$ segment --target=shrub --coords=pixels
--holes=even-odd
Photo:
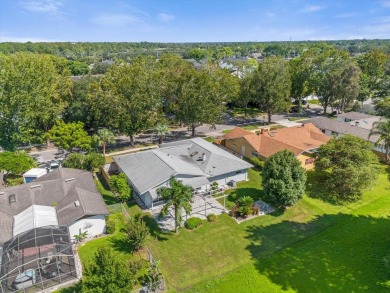
[[[88,153],[90,154],[86,155],[83,166],[83,169],[85,169],[89,171],[93,171],[95,168],[99,168],[103,167],[105,163],[105,159],[103,156],[103,155],[96,153]]]
[[[106,233],[109,234],[113,234],[115,231],[116,225],[115,221],[111,220],[107,220],[106,223]]]
[[[238,200],[238,212],[241,216],[245,217],[249,215],[250,214],[252,214],[253,210],[252,210],[254,202],[253,198],[252,198],[249,196],[244,196]]]
[[[192,230],[193,230],[203,224],[203,220],[199,218],[195,217],[191,218],[190,218],[184,223],[186,224],[184,224],[187,229]]]
[[[261,160],[257,157],[251,157],[250,159],[250,163],[254,165],[257,168],[261,170],[263,169],[264,165],[264,161]]]
[[[17,177],[13,178],[7,178],[6,181],[8,185],[9,186],[13,186],[20,185],[24,183],[23,178],[24,177]]]
[[[141,216],[142,215],[136,215],[128,221],[126,232],[127,232],[127,239],[130,244],[133,245],[135,251],[137,251],[141,249],[144,245],[147,239],[150,235],[150,233],[149,229],[146,225]]]
[[[217,218],[217,215],[213,214],[209,214],[208,216],[207,214],[207,221],[210,222],[216,222]]]

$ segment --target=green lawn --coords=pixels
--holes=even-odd
[[[240,198],[244,196],[251,196],[255,201],[261,198],[262,192],[261,181],[262,179],[258,171],[256,171],[253,169],[249,169],[248,174],[249,180],[247,181],[237,183],[237,188],[228,190],[223,193],[230,195],[225,198],[226,209],[227,208],[229,209],[234,206],[235,202]],[[217,200],[223,205],[225,199],[221,198]],[[216,197],[221,196],[219,193]]]
[[[161,259],[161,269],[167,281],[170,291],[193,292],[390,292],[390,268],[385,266],[384,257],[390,258],[390,221],[387,217],[390,210],[389,184],[386,174],[380,174],[378,181],[374,188],[365,192],[361,200],[343,205],[334,205],[331,201],[320,199],[322,186],[315,183],[321,179],[309,172],[308,193],[299,203],[283,212],[278,211],[273,214],[260,217],[238,224],[227,215],[221,215],[215,223],[206,223],[194,231],[181,229],[179,234],[161,234],[158,240],[154,238],[149,241],[148,246],[152,251],[156,259]],[[229,204],[241,196],[248,195],[258,198],[262,197],[259,174],[251,170],[249,174],[250,181],[238,184],[239,189],[230,191]]]
[[[319,104],[319,100],[308,100],[307,102],[310,104]]]
[[[205,140],[212,143],[215,141],[215,138],[211,137],[205,137],[204,140]]]
[[[247,116],[250,117],[255,117],[260,116],[265,114],[257,108],[252,107],[248,107],[247,110]],[[232,116],[237,117],[244,117],[245,115],[245,109],[243,108],[236,107],[233,109]]]

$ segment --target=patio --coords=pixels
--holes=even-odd
[[[208,214],[213,214],[218,215],[227,212],[227,211],[218,201],[213,198],[209,196],[198,195],[194,195],[193,200],[192,207],[192,211],[190,215],[186,215],[186,214],[183,210],[182,215],[183,221],[182,226],[185,220],[192,217],[197,217],[202,219],[206,219]],[[165,218],[161,219],[159,216],[164,205],[160,205],[150,210],[151,214],[158,224],[160,228],[164,231],[175,231],[174,209],[173,207],[169,209],[168,214]]]

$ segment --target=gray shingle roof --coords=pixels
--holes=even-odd
[[[370,130],[361,127],[353,126],[347,122],[342,122],[328,118],[324,117],[318,117],[307,120],[303,121],[304,124],[309,123],[313,123],[317,127],[321,129],[332,131],[341,134],[349,134],[357,136],[361,138],[372,142],[376,142],[379,136],[375,135],[371,136],[369,140],[369,136]]]
[[[86,171],[66,168],[58,168],[30,183],[12,187],[0,189],[0,243],[7,241],[10,237],[8,225],[13,216],[18,214],[30,206],[35,205],[51,206],[56,203],[58,221],[60,225],[68,225],[81,218],[89,215],[110,214],[101,196],[97,190],[91,173]],[[15,195],[16,202],[9,203],[9,195]],[[81,204],[77,207],[74,205],[77,200]],[[12,238],[12,221],[11,221],[10,229]]]
[[[113,157],[114,161],[127,176],[139,193],[142,194],[166,181],[171,177],[179,174],[186,175],[206,177],[216,176],[239,170],[250,168],[252,165],[208,142],[201,138],[196,138],[187,140],[164,144],[158,149],[120,156]],[[202,159],[204,154],[205,160]]]
[[[337,115],[337,117],[348,118],[346,119],[357,120],[364,119],[374,117],[373,115],[365,114],[366,113],[352,112],[345,112],[347,113],[342,113]]]

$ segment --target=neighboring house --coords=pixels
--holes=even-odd
[[[163,186],[167,186],[170,178],[174,177],[186,184],[192,186],[196,192],[200,192],[210,190],[212,182],[216,182],[221,186],[229,184],[233,185],[237,182],[247,180],[247,169],[253,166],[246,162],[217,146],[208,142],[201,138],[195,138],[193,139],[163,144],[160,148],[136,153],[113,157],[114,161],[110,168],[110,172],[121,172],[125,173],[132,187],[134,194],[139,197],[147,208],[151,208],[163,202],[157,193],[157,189]]]
[[[307,124],[305,125],[269,131],[263,129],[257,133],[252,132],[238,127],[225,135],[222,141],[222,145],[231,150],[244,156],[249,158],[253,156],[257,156],[263,160],[276,153],[283,150],[288,150],[293,152],[302,165],[307,170],[314,168],[314,161],[312,153],[315,152],[318,147],[326,143],[330,139],[312,124]]]
[[[317,126],[322,132],[328,136],[333,137],[340,137],[346,134],[350,134],[359,137],[372,143],[374,151],[381,153],[385,153],[384,147],[380,145],[378,146],[374,146],[379,137],[378,135],[373,135],[369,138],[370,131],[372,128],[374,123],[380,120],[382,118],[379,116],[375,116],[362,113],[354,112],[347,112],[349,113],[338,114],[336,120],[325,117],[318,117],[303,121],[303,123],[311,123]]]
[[[78,278],[71,242],[73,236],[82,232],[88,232],[88,236],[95,236],[105,232],[105,215],[110,214],[101,196],[97,190],[91,173],[86,171],[66,168],[59,168],[36,179],[31,183],[0,189],[0,267],[0,292],[37,292],[51,287],[56,284],[66,282]]]
[[[51,172],[36,179],[31,183],[0,189],[0,243],[3,243],[15,236],[15,225],[14,220],[19,214],[33,206],[40,206],[49,207],[55,210],[56,217],[59,225],[68,227],[71,236],[87,231],[89,236],[93,236],[101,234],[105,232],[105,215],[109,214],[108,210],[101,196],[97,190],[91,173],[87,171],[67,168],[59,168]],[[45,226],[45,221],[41,221],[41,225]]]

